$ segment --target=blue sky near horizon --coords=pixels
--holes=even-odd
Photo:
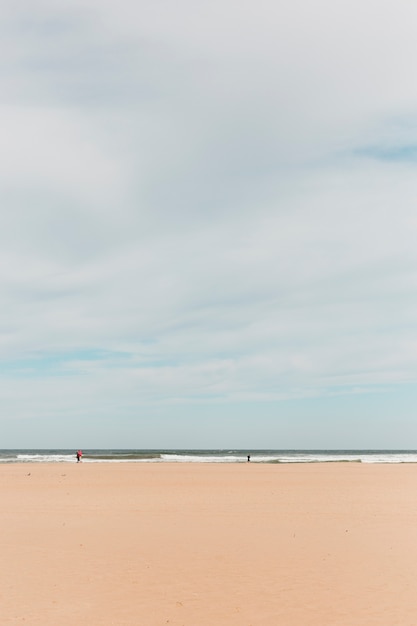
[[[284,2],[215,0],[197,5],[193,2],[76,0],[29,2],[22,0],[4,9],[1,19],[0,108],[3,121],[0,188],[0,447],[269,448],[417,448],[417,88],[414,77],[416,7],[405,1],[379,3],[377,15],[372,0],[335,3],[329,0]]]

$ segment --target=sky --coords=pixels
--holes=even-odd
[[[290,0],[226,0],[194,1],[134,0],[17,0],[2,9],[0,24],[0,448],[382,448],[417,449],[417,83],[415,79],[417,5],[407,0]]]

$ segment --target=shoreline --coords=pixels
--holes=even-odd
[[[264,463],[268,464],[283,463],[329,463],[348,462],[379,463],[417,463],[417,451],[407,450],[330,450],[324,451],[304,450],[254,450],[250,451],[236,450],[157,450],[135,449],[125,450],[107,449],[84,449],[83,461],[90,463],[120,462],[151,463],[226,463],[231,464],[240,463],[246,463],[248,458],[255,464]],[[58,449],[33,450],[0,450],[0,465],[4,463],[31,462],[64,462],[73,463],[75,458],[75,451]]]

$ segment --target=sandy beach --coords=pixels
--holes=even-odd
[[[110,464],[57,464],[5,464],[0,467],[1,516],[0,527],[1,556],[0,583],[1,624],[20,624],[65,626],[80,623],[96,626],[277,626],[333,626],[342,625],[415,626],[417,611],[417,465],[325,464]]]

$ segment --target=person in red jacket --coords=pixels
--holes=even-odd
[[[81,450],[77,450],[76,454],[77,462],[80,462],[82,459],[82,452]]]

